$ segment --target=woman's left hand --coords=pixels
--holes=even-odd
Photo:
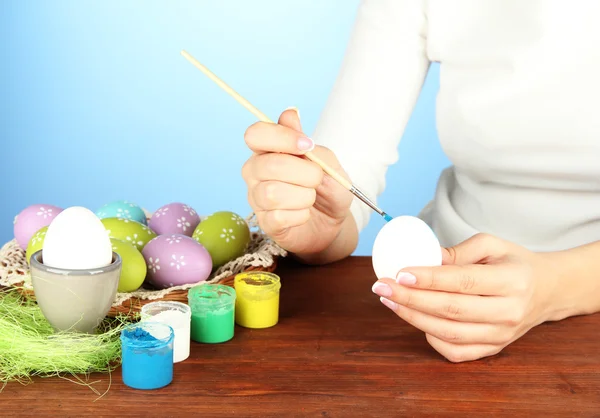
[[[537,325],[550,319],[550,310],[557,293],[558,269],[551,253],[536,253],[514,244],[486,234],[478,234],[458,245],[447,249],[443,248],[443,266],[405,268],[394,279],[381,279],[374,284],[373,291],[381,297],[381,301],[402,319],[425,332],[427,340],[432,347],[451,362],[469,361],[496,354]]]

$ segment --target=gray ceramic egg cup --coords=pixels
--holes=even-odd
[[[51,325],[57,331],[67,331],[85,333],[93,333],[109,312],[116,295],[120,277],[122,264],[121,257],[113,251],[112,263],[106,267],[82,270],[72,270],[53,268],[43,264],[42,249],[31,256],[30,264],[31,278],[36,300],[43,314]]]

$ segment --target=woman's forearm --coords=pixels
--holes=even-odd
[[[550,320],[560,320],[572,316],[590,314],[600,312],[600,241],[556,253],[553,259],[556,263],[558,275],[555,299],[557,301],[551,311]]]

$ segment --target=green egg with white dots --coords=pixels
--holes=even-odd
[[[122,293],[135,291],[142,285],[145,279],[147,271],[147,268],[145,260],[141,253],[134,245],[119,239],[111,238],[112,250],[120,255],[122,262],[121,273],[117,291]]]
[[[44,226],[37,231],[30,239],[26,251],[26,257],[28,264],[32,255],[43,248],[43,244],[44,240],[48,227],[49,226]]]
[[[110,238],[115,238],[129,243],[133,245],[141,252],[144,247],[149,241],[158,235],[148,227],[139,222],[133,220],[114,217],[100,219],[108,233]]]
[[[212,214],[201,221],[195,229],[192,238],[204,246],[211,256],[214,269],[243,255],[250,241],[251,236],[249,227],[246,221],[236,213],[228,211],[220,211]]]

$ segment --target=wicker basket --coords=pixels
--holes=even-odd
[[[274,272],[277,267],[277,259],[288,254],[282,249],[269,239],[263,232],[259,230],[251,230],[251,239],[245,254],[217,269],[206,281],[196,284],[217,283],[232,286],[235,276],[241,272],[256,271]],[[23,295],[35,301],[35,295],[29,281],[29,268],[24,251],[12,240],[4,245],[0,250],[0,288],[12,288],[17,290]],[[125,316],[134,317],[138,315],[145,304],[156,301],[175,301],[187,304],[187,296],[189,289],[195,285],[189,285],[170,289],[160,290],[143,289],[143,296],[127,296],[130,294],[120,294],[107,315],[108,317]],[[247,220],[248,226],[258,228],[252,214]],[[140,292],[134,292],[133,295]]]

